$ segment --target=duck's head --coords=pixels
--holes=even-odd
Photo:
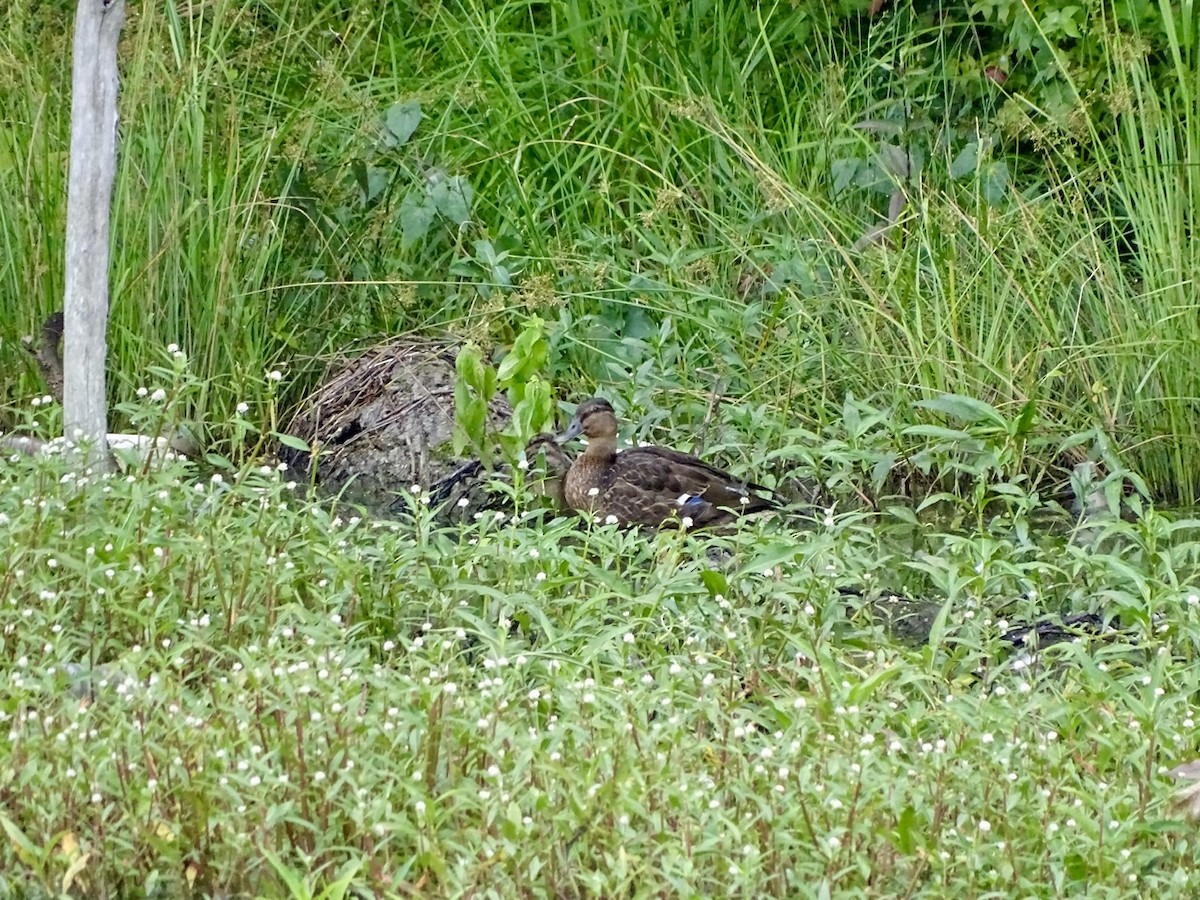
[[[570,461],[554,435],[547,433],[539,433],[533,437],[525,447],[523,456],[527,460],[533,460],[541,453],[544,457],[548,471],[553,475],[563,475],[570,466]]]
[[[591,441],[600,440],[614,441],[617,434],[617,420],[612,406],[607,400],[600,398],[592,398],[579,405],[573,418],[566,431],[558,437],[559,443],[565,443],[583,434]]]

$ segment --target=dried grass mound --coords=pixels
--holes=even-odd
[[[305,441],[313,450],[312,456],[291,451],[289,462],[307,472],[315,458],[317,483],[375,511],[388,512],[396,506],[396,492],[417,484],[424,489],[453,482],[457,489],[455,495],[438,498],[455,501],[476,489],[472,479],[452,476],[480,466],[477,460],[455,456],[452,451],[455,405],[455,362],[459,346],[452,341],[409,337],[379,345],[352,359],[343,358],[332,363],[329,376],[300,406],[285,431]],[[489,430],[499,431],[508,424],[512,411],[506,399],[499,395],[489,404]]]

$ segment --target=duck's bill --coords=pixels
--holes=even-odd
[[[561,444],[577,438],[582,433],[583,429],[582,423],[578,420],[573,420],[565,432],[557,436],[556,441]]]

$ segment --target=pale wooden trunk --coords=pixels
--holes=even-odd
[[[70,440],[87,439],[91,441],[90,462],[102,464],[108,458],[105,381],[110,211],[117,152],[117,44],[124,17],[124,0],[78,0],[73,49],[72,100],[65,262],[64,405],[64,435]]]

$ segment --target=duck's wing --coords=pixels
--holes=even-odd
[[[692,527],[710,524],[719,514],[727,518],[728,513],[715,507],[702,497],[687,493],[683,485],[670,470],[659,466],[650,465],[633,467],[614,467],[607,471],[601,486],[600,510],[604,516],[615,516],[621,523],[656,528],[671,520],[691,519]]]
[[[658,447],[645,447],[625,451],[618,456],[618,461],[627,456],[637,460],[637,465],[650,469],[661,467],[670,473],[663,477],[680,490],[679,495],[686,493],[695,497],[702,497],[713,504],[747,512],[774,508],[780,505],[774,496],[774,492],[764,486],[735,477],[726,471],[707,463],[692,455],[668,448]]]
[[[777,505],[772,499],[751,493],[758,485],[743,485],[726,473],[687,454],[661,448],[638,448],[620,452],[606,474],[602,486],[604,512],[628,521],[655,527],[668,519],[687,517],[697,527],[727,521],[735,514],[772,508]]]

